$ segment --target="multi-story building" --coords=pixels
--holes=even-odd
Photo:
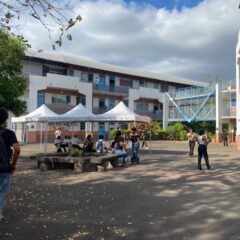
[[[27,91],[23,99],[26,100],[28,112],[33,111],[44,103],[53,111],[60,114],[68,111],[81,102],[88,110],[96,114],[103,113],[111,109],[121,101],[123,101],[135,112],[141,115],[149,116],[153,119],[162,122],[164,130],[166,129],[169,122],[184,121],[216,121],[216,142],[221,141],[222,125],[228,123],[229,131],[233,131],[236,125],[236,86],[235,82],[226,82],[210,84],[207,82],[201,82],[179,77],[163,75],[124,67],[115,66],[64,55],[28,50],[25,57],[22,62],[23,66],[23,71],[29,82]],[[92,132],[108,131],[109,125],[113,126],[115,123],[108,123],[100,122],[93,124]],[[74,130],[80,132],[86,129],[85,123],[80,123],[74,126]],[[29,131],[37,131],[37,127],[32,125]],[[237,65],[237,74],[239,74],[239,65]]]
[[[81,102],[89,110],[96,114],[103,113],[111,109],[121,101],[124,101],[132,110],[141,115],[149,116],[155,120],[162,121],[167,124],[168,114],[168,105],[166,100],[165,92],[174,92],[178,89],[190,86],[207,87],[209,83],[195,81],[188,79],[174,76],[170,76],[122,67],[85,60],[78,58],[64,55],[28,50],[25,57],[22,62],[23,66],[23,71],[29,82],[27,91],[23,98],[27,103],[27,108],[28,112],[33,111],[44,103],[53,111],[60,114],[68,111]],[[94,131],[101,129],[108,129],[107,123],[96,123],[94,126]],[[80,129],[84,129],[83,125]]]

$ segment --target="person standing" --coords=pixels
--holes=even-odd
[[[142,140],[142,149],[145,145],[147,149],[148,145],[146,139],[147,135],[145,130],[142,134],[141,138]]]
[[[223,132],[223,136],[222,134],[223,140],[223,144],[224,146],[228,146],[228,133],[227,132]]]
[[[55,139],[59,139],[60,137],[60,141],[62,136],[61,128],[57,128],[59,129],[56,129],[55,134]]]
[[[136,127],[133,127],[131,130],[130,139],[131,143],[132,159],[132,163],[139,164],[139,158],[138,154],[139,150],[140,140],[139,142],[139,137]]]
[[[208,140],[204,130],[200,130],[199,132],[198,141],[199,144],[198,149],[198,170],[202,170],[201,161],[202,157],[204,157],[207,168],[209,171],[211,168],[209,162],[209,160],[207,150],[207,146],[210,141]]]
[[[189,156],[191,156],[191,158],[194,154],[194,150],[195,144],[196,134],[191,130],[193,129],[189,129],[189,132],[187,134],[189,145]]]
[[[8,113],[6,109],[4,108],[0,108],[0,222],[2,218],[2,211],[6,195],[9,189],[11,174],[15,172],[16,168],[16,165],[19,157],[20,151],[20,147],[15,134],[14,132],[6,128],[5,129],[5,124],[8,118]]]

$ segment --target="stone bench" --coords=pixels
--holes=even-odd
[[[118,155],[107,153],[109,154],[107,154],[100,156],[92,157],[90,161],[91,163],[95,164],[98,171],[102,171],[100,172],[106,171],[107,167],[108,167],[109,163],[110,162],[113,168],[118,167],[118,159],[123,157],[121,156],[116,156]]]
[[[75,157],[67,156],[69,157],[57,156],[42,156],[37,158],[38,163],[38,167],[39,167],[41,171],[46,171],[51,170],[56,168],[57,166],[66,164],[71,165],[73,166],[74,172],[79,173],[83,172],[86,168],[86,166],[90,164],[91,157]]]
[[[57,153],[53,154],[47,154],[49,155],[40,154],[36,156],[33,157],[33,159],[37,159],[38,165],[41,171],[46,171],[50,170],[55,169],[59,166],[69,165],[69,166],[73,167],[75,173],[80,173],[86,171],[87,167],[90,166],[94,166],[94,169],[101,172],[106,171],[107,168],[110,162],[113,168],[118,167],[118,159],[122,157],[123,156],[118,156],[114,154],[108,153],[93,153],[78,157],[66,156],[67,155],[62,153],[55,154]]]

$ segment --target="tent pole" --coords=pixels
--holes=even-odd
[[[43,122],[41,122],[41,127],[40,132],[41,130],[40,135],[40,150],[42,150],[42,146],[43,134],[42,135],[43,127]]]
[[[151,139],[152,141],[151,136],[151,124],[150,127],[150,150],[149,148],[150,152],[150,156],[152,154],[151,143]]]
[[[45,143],[44,146],[44,152],[46,155],[47,151],[47,132],[48,134],[47,127],[47,121],[45,124],[45,129],[44,142]]]

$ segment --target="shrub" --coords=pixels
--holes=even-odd
[[[185,130],[186,126],[181,123],[176,123],[168,127],[168,129],[166,131],[168,140],[185,140],[187,135],[187,131]]]
[[[83,151],[80,150],[76,148],[73,148],[71,151],[71,156],[75,157],[79,157],[83,155]]]

